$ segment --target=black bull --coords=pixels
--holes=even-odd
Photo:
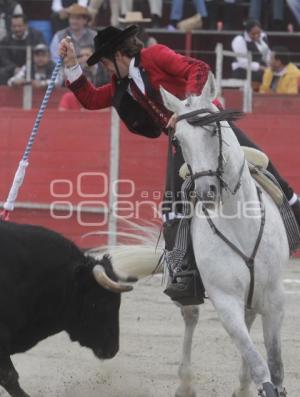
[[[120,293],[126,289],[115,292],[108,290],[112,278],[113,286],[121,286],[116,281],[109,258],[105,256],[99,261],[89,256],[84,255],[76,245],[59,234],[41,227],[29,225],[18,225],[13,223],[0,221],[0,384],[12,397],[23,397],[28,396],[21,388],[18,381],[18,374],[14,367],[10,358],[12,354],[24,352],[49,336],[64,331],[68,333],[72,341],[77,341],[83,346],[90,348],[99,359],[111,358],[119,351],[119,321]],[[110,279],[105,278],[105,288],[99,285],[101,276],[99,269]]]

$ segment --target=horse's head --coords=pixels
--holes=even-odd
[[[180,145],[185,159],[195,183],[195,190],[198,197],[202,200],[208,202],[216,201],[220,196],[221,188],[225,186],[223,177],[225,164],[228,160],[227,151],[227,146],[234,146],[238,147],[237,152],[241,152],[236,138],[228,124],[225,120],[233,119],[235,112],[225,111],[220,111],[212,102],[216,97],[216,88],[214,79],[211,72],[200,96],[193,96],[183,102],[162,88],[161,93],[166,107],[177,115],[177,123],[175,133],[175,137]],[[225,142],[221,131],[226,127],[226,138]],[[237,153],[239,163],[241,161]]]

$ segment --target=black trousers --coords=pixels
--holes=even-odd
[[[167,169],[166,185],[164,198],[163,213],[168,219],[168,213],[170,212],[181,213],[182,208],[181,199],[181,188],[183,181],[179,175],[179,171],[184,162],[182,152],[180,147],[175,140],[173,149],[169,147],[169,151]],[[288,182],[282,177],[274,166],[270,160],[267,170],[276,178],[288,200],[290,200],[294,193],[293,189],[289,186]],[[252,147],[261,150],[256,144],[252,142],[246,134],[232,122],[229,123],[235,134],[241,146]]]

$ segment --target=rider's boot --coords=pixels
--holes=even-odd
[[[166,258],[169,269],[170,275],[167,286],[164,292],[166,294],[173,300],[183,305],[196,305],[204,302],[205,291],[195,260],[190,237],[189,239],[187,252],[185,252],[183,258],[178,262],[172,258],[178,258],[174,250],[173,250],[180,220],[179,218],[165,223],[163,228],[163,232],[165,240],[167,253],[166,254]]]

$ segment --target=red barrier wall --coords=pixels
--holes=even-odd
[[[108,198],[108,190],[107,179],[109,163],[110,127],[110,111],[92,112],[81,111],[63,112],[48,110],[42,121],[36,141],[34,145],[24,183],[18,197],[18,201],[41,203],[71,203],[75,205],[107,206]],[[120,145],[120,207],[120,212],[123,216],[149,219],[154,217],[154,207],[144,201],[154,201],[158,206],[163,189],[166,160],[167,140],[165,136],[152,140],[131,134],[122,126]],[[5,201],[17,167],[26,145],[37,112],[8,109],[1,109],[0,126],[1,135],[0,146],[0,201]],[[10,219],[17,221],[42,224],[62,232],[84,246],[91,246],[103,241],[103,238],[89,237],[81,240],[83,234],[106,229],[105,216],[100,214],[84,214],[78,223],[77,213],[55,213],[60,219],[53,219],[48,212],[40,211],[15,210]],[[137,202],[132,211],[131,202]],[[51,193],[51,183],[53,188]]]
[[[45,203],[56,201],[65,201],[77,205],[83,201],[95,205],[100,202],[107,203],[108,196],[105,190],[105,179],[103,175],[108,173],[110,116],[110,111],[94,112],[60,112],[49,109],[42,121],[37,139],[34,146],[24,184],[19,194],[18,201]],[[120,185],[120,193],[131,197],[120,196],[123,216],[131,216],[130,202],[136,202],[135,215],[140,218],[153,220],[153,207],[144,200],[159,203],[164,184],[166,160],[167,140],[165,136],[151,140],[131,134],[122,127],[121,142],[120,177],[123,181]],[[238,123],[267,153],[299,193],[300,189],[300,161],[299,154],[300,132],[300,115],[257,115],[253,114],[246,117]],[[0,109],[0,200],[5,200],[18,164],[24,149],[36,115],[36,111],[26,111],[11,109]],[[92,236],[81,238],[87,233],[106,229],[106,225],[89,225],[93,223],[105,223],[104,215],[87,214],[83,215],[81,221],[86,224],[79,225],[76,213],[72,215],[66,214],[66,219],[53,219],[47,211],[15,210],[10,219],[17,221],[42,224],[62,232],[83,246],[93,246],[102,242],[104,238]],[[68,180],[54,183],[54,195],[65,195],[65,197],[54,197],[50,190],[51,182],[58,179]],[[80,175],[80,173],[97,173],[97,175]],[[125,181],[130,178],[135,185]],[[96,197],[102,193],[104,197]],[[86,197],[87,194],[95,196]],[[73,191],[69,192],[71,186]]]
[[[0,108],[5,107],[13,107],[19,109],[23,107],[23,87],[16,87],[0,86]],[[47,106],[48,110],[50,108],[57,109],[61,98],[68,90],[67,88],[58,88],[57,86],[51,95],[51,98]],[[32,102],[32,107],[36,108],[40,107],[46,91],[46,89],[33,89]]]

